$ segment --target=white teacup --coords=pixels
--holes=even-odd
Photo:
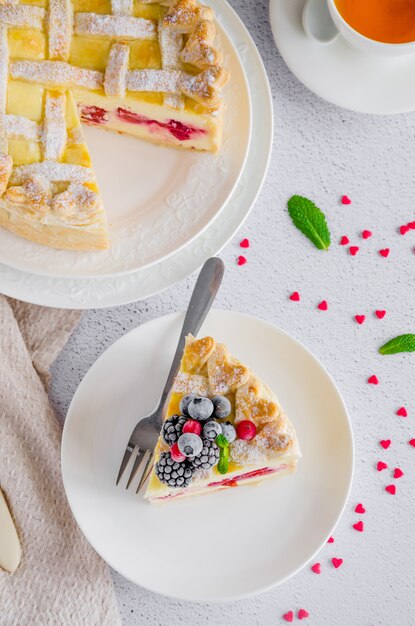
[[[388,43],[376,41],[365,36],[350,26],[340,13],[336,5],[335,0],[307,0],[304,8],[303,17],[304,29],[307,35],[320,43],[326,44],[332,42],[336,37],[336,33],[330,37],[325,38],[316,35],[316,29],[311,26],[319,20],[326,21],[328,16],[323,13],[329,11],[335,27],[340,34],[354,47],[365,52],[376,56],[391,57],[401,56],[415,53],[415,42],[401,43]],[[330,32],[334,32],[332,28]]]

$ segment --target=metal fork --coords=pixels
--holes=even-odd
[[[153,464],[154,451],[161,429],[168,398],[175,378],[179,368],[185,345],[185,337],[189,334],[196,335],[204,321],[211,307],[221,283],[224,272],[224,265],[221,259],[214,257],[207,260],[201,270],[194,288],[185,317],[172,365],[157,408],[148,416],[139,421],[132,432],[121,463],[116,482],[118,484],[125,471],[130,460],[134,455],[134,460],[131,472],[126,485],[126,490],[138,475],[140,475],[139,483],[135,493],[138,493],[150,474]]]

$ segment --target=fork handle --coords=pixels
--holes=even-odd
[[[188,334],[196,335],[203,323],[209,311],[214,300],[222,280],[224,272],[224,264],[222,260],[216,257],[212,257],[205,262],[200,272],[193,291],[184,320],[176,351],[168,377],[160,399],[159,408],[163,408],[166,402],[179,368],[185,345],[185,339]],[[162,411],[157,411],[158,417],[160,421],[159,427],[161,428],[162,418]]]

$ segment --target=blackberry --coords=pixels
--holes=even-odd
[[[218,463],[220,454],[219,448],[215,442],[208,439],[203,439],[203,446],[202,450],[199,455],[193,458],[192,464],[195,469],[209,469]]]
[[[185,416],[175,414],[168,419],[164,422],[162,432],[162,436],[164,440],[170,447],[177,442],[182,432],[183,427],[187,419]]]
[[[188,486],[192,480],[195,470],[191,463],[189,461],[177,462],[172,459],[170,452],[161,453],[160,458],[155,467],[155,472],[160,481],[174,488],[184,488]]]

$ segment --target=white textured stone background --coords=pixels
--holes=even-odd
[[[321,626],[410,626],[415,624],[415,450],[406,443],[415,435],[415,354],[381,357],[376,350],[382,342],[399,333],[415,331],[415,230],[402,237],[397,231],[399,225],[415,219],[414,165],[415,161],[415,114],[381,118],[354,114],[325,103],[300,84],[288,70],[275,47],[268,20],[268,4],[263,0],[252,1],[233,0],[232,4],[247,25],[263,57],[271,83],[275,114],[275,133],[272,160],[264,188],[246,224],[221,255],[227,267],[216,307],[240,310],[271,321],[301,340],[323,363],[335,379],[348,405],[356,439],[356,469],[352,493],[346,511],[334,534],[336,543],[326,546],[317,557],[323,567],[320,577],[307,568],[277,589],[248,600],[220,606],[171,601],[132,585],[114,572],[113,578],[125,626],[145,624],[167,626],[269,626],[283,623],[282,613],[304,607],[311,615],[302,623]],[[99,355],[125,332],[151,319],[186,307],[195,276],[161,294],[130,306],[87,312],[53,369],[51,397],[62,420],[80,380]],[[293,227],[287,215],[286,201],[294,192],[312,197],[327,214],[332,234],[332,246],[328,253],[318,251]],[[246,266],[237,267],[238,243],[246,235],[251,242]],[[393,481],[390,469],[378,474],[374,465],[381,459],[405,472],[405,477]],[[361,249],[354,259],[337,242],[344,233]],[[358,533],[350,526],[361,517],[365,523],[365,533]],[[332,556],[344,558],[344,565],[336,571],[329,562]],[[345,192],[354,200],[350,206],[341,206],[338,198]],[[381,382],[376,388],[367,384],[366,378],[375,372]],[[390,438],[393,445],[386,452],[379,447],[379,439]],[[362,502],[368,511],[362,516],[353,513],[356,502]],[[394,415],[399,406],[405,405],[410,415],[405,419]],[[373,237],[364,242],[358,234],[365,228],[373,230]],[[294,289],[301,293],[301,301],[295,304],[287,298]],[[317,311],[316,306],[324,298],[330,303],[328,312]],[[386,494],[384,486],[396,482],[397,496]],[[366,322],[358,327],[352,316],[366,313]],[[378,255],[377,250],[390,246],[390,256],[386,260]],[[384,320],[375,319],[374,309],[387,309]]]

